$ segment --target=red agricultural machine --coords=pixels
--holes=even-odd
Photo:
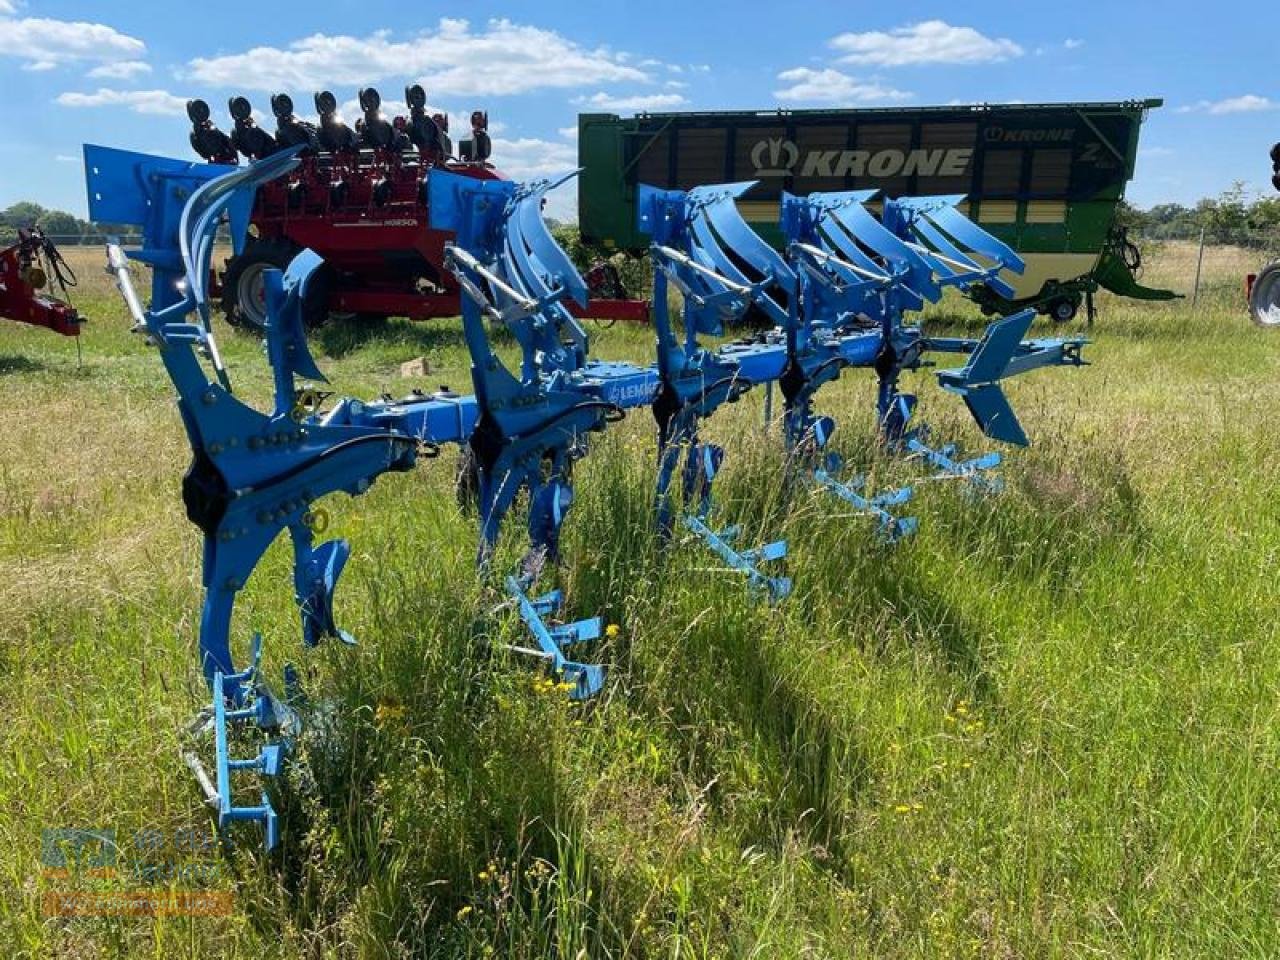
[[[75,286],[75,276],[51,240],[36,226],[18,230],[17,243],[0,251],[0,317],[47,328],[67,336],[78,336],[83,319],[69,303],[41,293],[52,280],[66,297],[68,287]]]
[[[302,161],[293,171],[259,189],[252,215],[251,237],[242,252],[230,258],[215,282],[227,320],[236,326],[261,327],[266,317],[264,271],[284,268],[302,248],[311,248],[325,259],[325,269],[317,278],[328,298],[316,297],[307,324],[318,324],[334,313],[371,318],[402,316],[418,319],[459,314],[459,289],[452,273],[444,267],[444,245],[453,235],[428,228],[427,183],[433,168],[483,180],[507,179],[489,160],[491,149],[486,112],[471,113],[471,138],[460,142],[455,158],[445,114],[427,115],[424,87],[414,84],[404,91],[410,115],[387,120],[381,113],[381,96],[373,87],[359,90],[360,117],[352,130],[341,120],[335,95],[325,90],[314,95],[318,124],[298,119],[290,96],[281,93],[270,98],[277,129],[273,135],[255,124],[249,100],[238,95],[228,102],[233,125],[230,135],[213,125],[206,102],[191,100],[186,110],[192,123],[191,146],[208,163],[236,165],[240,156],[256,161],[283,149],[302,146]],[[647,319],[647,302],[628,300],[607,264],[590,271],[592,299],[580,315],[600,319]]]

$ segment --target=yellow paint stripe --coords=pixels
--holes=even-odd
[[[1056,224],[1066,222],[1066,201],[1029,201],[1026,206],[1025,223],[1030,224]]]
[[[776,223],[780,215],[780,203],[776,201],[736,201],[736,205],[740,213],[745,220],[757,222]]]
[[[979,204],[978,223],[1015,223],[1017,219],[1017,201],[982,200]]]

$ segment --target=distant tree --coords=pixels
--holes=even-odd
[[[1176,203],[1158,204],[1147,210],[1139,210],[1125,206],[1119,214],[1121,222],[1143,238],[1154,240],[1198,240],[1203,229],[1206,242],[1212,244],[1232,244],[1280,249],[1280,199],[1269,197],[1250,200],[1243,184],[1237,182],[1217,197],[1201,199],[1192,207]]]
[[[70,214],[63,211],[46,210],[37,222],[47,235],[60,238],[60,242],[69,243],[79,243],[81,239],[89,230],[89,224]]]
[[[14,229],[26,227],[38,222],[45,213],[45,208],[33,202],[21,201],[14,204],[0,212],[0,225]]]
[[[1148,214],[1134,207],[1126,200],[1122,198],[1117,205],[1115,220],[1117,225],[1133,231],[1143,231],[1148,224]]]

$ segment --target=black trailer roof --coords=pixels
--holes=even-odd
[[[635,114],[635,118],[672,119],[738,119],[792,117],[822,117],[917,114],[938,115],[968,115],[995,112],[1033,112],[1075,110],[1143,110],[1160,107],[1164,102],[1163,98],[1146,98],[1120,101],[1093,102],[1013,103],[978,103],[961,105],[794,109],[698,111],[652,112],[645,111]],[[581,118],[618,116],[611,113],[582,113]]]

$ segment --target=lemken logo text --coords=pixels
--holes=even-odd
[[[802,156],[798,147],[790,140],[768,138],[758,141],[749,153],[757,177],[781,177],[794,174],[804,177],[827,177],[868,176],[878,178],[915,175],[948,177],[964,175],[967,171],[973,154],[972,148],[928,149],[901,150],[892,148],[877,151],[855,150],[812,150]]]

